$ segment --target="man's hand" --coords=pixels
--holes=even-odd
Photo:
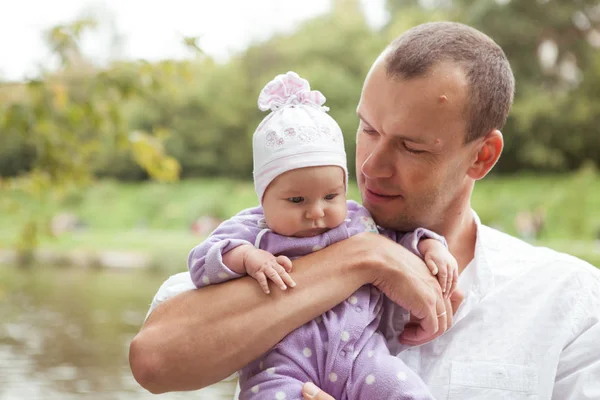
[[[421,259],[400,245],[380,235],[368,233],[362,233],[364,239],[370,242],[368,247],[372,256],[375,267],[369,269],[372,273],[370,282],[385,294],[391,300],[410,312],[416,319],[416,323],[408,328],[404,337],[412,342],[422,342],[430,340],[434,336],[440,335],[449,328],[449,316],[452,312],[452,307],[450,299],[444,299],[440,285],[429,269]]]
[[[335,400],[333,397],[323,391],[311,382],[308,382],[303,385],[302,392],[303,398],[306,400]]]
[[[293,287],[297,286],[295,282],[288,273],[292,271],[292,263],[288,257],[284,256],[275,256],[268,252],[260,249],[250,248],[245,255],[243,261],[247,274],[252,277],[258,282],[265,293],[269,294],[270,292],[267,280],[270,280],[283,290],[286,290],[288,286]]]
[[[411,314],[411,320],[405,327],[403,332],[398,338],[401,343],[409,345],[419,345],[431,341],[445,332],[440,330],[432,337],[424,339],[415,339],[419,324],[419,320]],[[464,294],[459,290],[455,290],[452,294],[449,299],[445,299],[446,303],[446,309],[451,310],[451,313],[447,314],[447,325],[448,329],[452,325],[453,317],[464,298]]]

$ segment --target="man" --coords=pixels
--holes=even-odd
[[[358,235],[294,262],[295,289],[264,296],[254,283],[245,278],[195,291],[187,273],[174,276],[161,287],[145,324],[130,346],[130,363],[136,380],[153,393],[197,389],[225,378],[272,347],[289,332],[343,301],[361,285],[373,283],[391,299],[384,316],[384,329],[390,350],[404,360],[427,384],[436,398],[445,399],[599,399],[600,389],[600,272],[581,260],[543,248],[537,248],[481,224],[469,203],[474,184],[491,170],[503,150],[502,129],[513,99],[514,79],[503,51],[485,34],[460,24],[444,22],[420,25],[408,31],[391,43],[374,63],[366,79],[358,108],[360,123],[357,135],[357,178],[363,201],[379,225],[404,231],[423,226],[444,235],[460,267],[459,288],[466,297],[455,314],[421,260],[383,237],[371,234]],[[304,398],[331,399],[329,395],[307,386]],[[405,325],[394,302],[412,313],[414,323]]]

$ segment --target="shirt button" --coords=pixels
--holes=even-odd
[[[361,313],[363,310],[361,306],[356,306],[358,307],[355,307],[356,312]]]
[[[346,351],[342,350],[341,352],[340,350],[340,355],[343,357],[347,356],[346,355]]]

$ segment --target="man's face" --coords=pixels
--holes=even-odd
[[[464,145],[467,127],[466,106],[468,91],[466,79],[458,65],[442,63],[432,69],[426,76],[407,80],[386,75],[384,61],[380,58],[375,64],[366,79],[358,108],[360,123],[357,134],[357,150],[356,154],[357,176],[364,206],[370,211],[378,224],[384,227],[404,231],[412,230],[420,226],[444,232],[444,217],[462,212],[469,203],[473,182],[466,173],[476,158],[476,141]]]

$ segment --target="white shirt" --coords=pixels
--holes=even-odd
[[[532,246],[522,241],[481,224],[477,218],[477,240],[474,258],[460,276],[459,287],[466,296],[454,318],[454,324],[444,335],[428,343],[413,347],[402,346],[394,338],[404,324],[387,320],[388,342],[390,349],[421,377],[438,400],[496,399],[527,400],[571,400],[600,399],[600,270],[574,257],[548,249]],[[172,276],[162,285],[155,297],[149,312],[166,299],[194,287],[187,272]]]

